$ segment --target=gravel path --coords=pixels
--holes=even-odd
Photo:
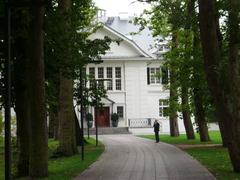
[[[174,146],[163,143],[155,143],[154,141],[141,138],[130,135],[107,135],[103,136],[100,136],[101,141],[106,145],[106,149],[104,154],[100,157],[101,158],[81,174],[74,179],[76,180],[215,180],[215,178],[208,171],[208,170],[190,156],[181,150]]]

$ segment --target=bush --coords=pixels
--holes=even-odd
[[[112,123],[113,127],[117,127],[118,125],[118,123],[119,117],[117,113],[113,113],[111,116]]]
[[[87,113],[86,115],[86,119],[88,127],[91,128],[93,124],[93,115],[91,113]]]

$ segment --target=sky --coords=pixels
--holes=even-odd
[[[98,7],[107,11],[107,16],[118,16],[120,12],[128,12],[130,16],[131,15],[139,15],[144,9],[148,7],[149,6],[145,3],[136,2],[138,1],[136,0],[93,0]]]

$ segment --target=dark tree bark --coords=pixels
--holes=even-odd
[[[235,172],[240,172],[240,115],[239,111],[240,107],[240,92],[239,65],[239,59],[238,55],[239,47],[239,18],[240,2],[237,0],[229,0],[229,58],[227,75],[227,79],[220,79],[218,70],[221,61],[220,50],[220,46],[218,40],[217,27],[215,14],[216,10],[215,1],[199,0],[200,25],[201,39],[202,43],[205,67],[205,71],[207,76],[208,85],[213,96],[215,105],[219,114],[220,120],[222,122],[227,135],[227,145],[231,161]]]
[[[195,139],[195,136],[193,127],[190,115],[189,104],[188,90],[187,88],[183,86],[182,89],[181,96],[182,102],[181,107],[182,105],[182,110],[184,126],[186,131],[187,139]]]
[[[75,124],[76,138],[76,144],[79,146],[81,146],[83,141],[82,140],[81,136],[82,138],[82,133],[79,122],[77,116],[76,112],[74,111]]]
[[[73,80],[65,78],[66,77],[61,76],[60,81],[60,96],[59,101],[60,99],[59,108],[59,119],[60,123],[59,134],[59,150],[61,154],[65,156],[69,156],[73,155],[77,153],[76,139],[75,134],[75,121],[73,109]]]
[[[30,83],[30,87],[31,87],[29,92],[31,112],[30,115],[31,119],[30,126],[31,129],[30,134],[30,146],[29,169],[29,174],[31,178],[40,178],[48,176],[48,152],[47,129],[47,125],[45,103],[45,93],[44,62],[43,33],[44,11],[44,6],[34,6],[31,10],[31,18],[29,36],[31,45],[29,46],[30,62],[30,71],[29,75]],[[34,1],[38,4],[42,4],[45,3],[41,0]]]
[[[16,40],[15,38],[16,48],[17,54],[16,54],[15,71],[14,77],[15,99],[15,106],[17,122],[17,141],[18,149],[19,155],[18,153],[17,170],[17,176],[28,176],[29,172],[29,152],[30,120],[30,108],[29,95],[28,74],[27,70],[28,60],[26,54],[26,45],[25,40],[21,39],[22,38],[17,38]]]
[[[177,112],[176,109],[178,96],[177,95],[177,90],[175,86],[174,88],[174,84],[173,86],[175,79],[174,80],[174,75],[173,71],[171,71],[170,80],[170,105],[169,103],[170,113],[169,117],[170,119],[170,136],[175,137],[175,136],[179,136],[178,118]]]
[[[28,41],[28,37],[24,36],[29,28],[28,21],[26,20],[26,16],[29,16],[29,12],[26,12],[20,9],[14,9],[12,12],[12,25],[13,33],[12,33],[14,41],[13,48],[13,55],[15,59],[13,63],[14,67],[13,76],[13,84],[15,99],[15,108],[17,124],[17,145],[18,149],[17,166],[17,176],[19,177],[24,176],[28,176],[29,172],[29,147],[30,125],[30,117],[29,84],[29,65],[28,48],[29,46]]]
[[[228,145],[228,140],[227,131],[224,126],[224,123],[223,123],[221,118],[219,118],[218,122],[221,136],[222,140],[222,143],[223,147],[227,147]],[[217,116],[220,117],[220,115]]]
[[[229,26],[229,65],[228,69],[229,75],[229,88],[228,105],[228,109],[231,114],[231,123],[230,121],[231,127],[227,129],[230,133],[228,141],[228,148],[230,156],[233,166],[235,172],[240,172],[240,97],[240,60],[239,56],[240,38],[240,18],[239,14],[240,10],[240,0],[229,0],[230,9],[229,12],[229,20],[228,18]],[[226,120],[226,124],[230,125],[229,124],[228,120]],[[228,126],[223,126],[226,127]]]
[[[73,81],[70,76],[70,70],[67,68],[63,69],[63,67],[60,71],[60,87],[59,108],[59,150],[61,154],[65,156],[69,156],[73,155],[77,153],[76,138],[75,133],[75,122],[73,106]],[[67,14],[70,12],[70,7],[71,9],[72,4],[71,0],[60,0],[59,3],[59,11],[63,16],[64,20],[62,26],[63,29],[66,34],[66,35],[70,32],[71,24],[71,20]],[[68,43],[67,49],[65,49],[65,54],[69,55],[68,60],[68,64],[71,64],[71,45],[69,42],[65,42]]]
[[[196,122],[198,126],[199,129],[200,139],[201,142],[205,142],[210,141],[210,137],[209,136],[207,122],[204,108],[203,106],[202,95],[199,90],[195,88],[193,91],[194,100],[195,112],[195,116]]]
[[[193,90],[193,95],[195,110],[195,119],[199,129],[200,139],[201,142],[205,142],[210,141],[210,137],[209,135],[207,121],[204,106],[203,98],[204,94],[203,92],[207,90],[206,89],[203,81],[205,81],[205,78],[202,73],[204,71],[203,68],[202,62],[200,66],[199,65],[200,60],[199,57],[199,49],[201,48],[200,45],[200,39],[198,29],[195,25],[194,27],[194,34],[193,47],[193,51],[194,61],[197,61],[196,65],[194,65],[193,75],[193,79],[195,83]],[[195,82],[201,82],[200,85],[197,83]]]
[[[178,96],[176,82],[176,73],[174,68],[174,64],[172,62],[170,65],[170,94],[169,111],[170,111],[169,114],[170,132],[170,136],[174,137],[179,136],[178,116],[177,114]],[[173,37],[172,39],[173,47],[171,48],[176,48],[177,46],[177,37],[175,33],[173,33]]]
[[[181,105],[183,120],[187,137],[187,139],[195,139],[194,131],[191,119],[191,116],[189,104],[189,86],[188,82],[190,81],[190,71],[189,67],[184,67],[186,66],[180,68],[180,69],[181,76],[181,100],[182,100]],[[187,6],[187,16],[185,24],[185,30],[186,32],[190,32],[191,31],[191,27],[193,23],[194,11],[194,6],[195,0],[189,0]],[[187,43],[185,45],[186,53],[188,48],[191,48],[191,44]],[[186,39],[188,39],[192,36],[191,35],[190,33],[186,33]],[[187,54],[185,54],[185,59],[190,59],[190,56]],[[181,73],[181,72],[185,72],[183,73]]]

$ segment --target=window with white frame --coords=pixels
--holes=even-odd
[[[150,84],[160,84],[160,67],[151,67],[150,70]]]
[[[147,80],[148,84],[168,84],[168,69],[165,67],[149,67],[151,68],[146,68],[148,69],[147,72]]]
[[[167,117],[168,116],[169,104],[169,100],[167,99],[159,99],[159,116],[162,117]]]
[[[104,81],[100,79],[103,79],[104,77],[104,68],[102,67],[98,67],[98,83],[97,81],[98,87],[104,87]]]
[[[91,89],[94,85],[93,79],[95,79],[95,67],[90,67],[89,70],[90,84]]]
[[[115,80],[116,90],[121,90],[122,89],[121,76],[121,67],[115,67]]]
[[[113,74],[112,71],[112,67],[107,67],[106,70],[107,80],[108,78],[107,85],[107,90],[113,90],[113,86],[112,79],[113,76],[111,75]]]
[[[120,119],[123,119],[124,115],[124,113],[123,106],[117,106],[117,113]]]
[[[98,67],[98,79],[103,79],[104,77],[104,68],[102,67]]]

